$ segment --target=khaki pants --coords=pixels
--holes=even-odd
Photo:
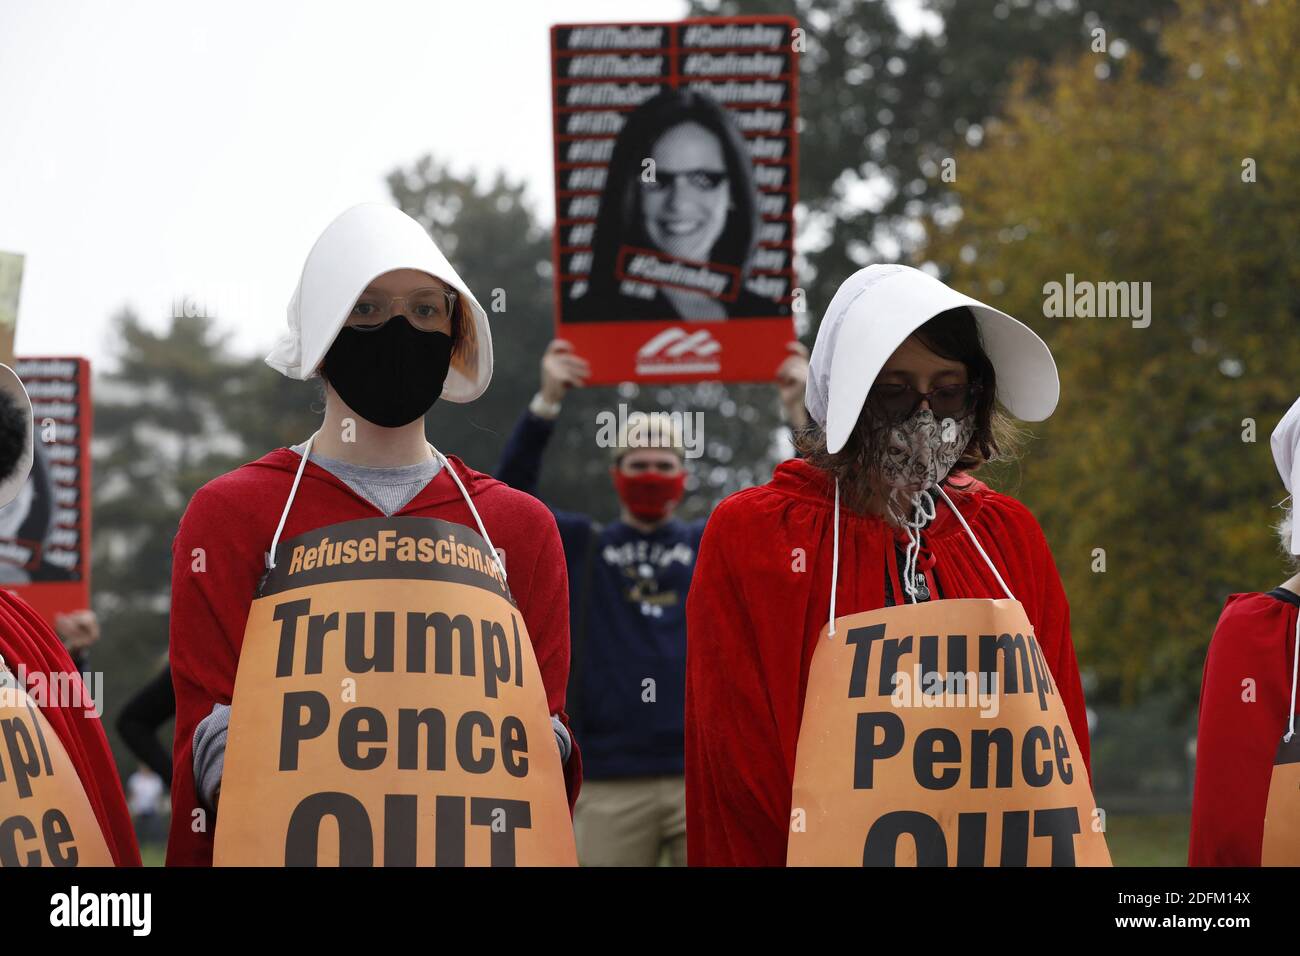
[[[579,863],[584,866],[656,866],[665,848],[670,866],[686,866],[684,776],[661,776],[583,781],[574,818]]]

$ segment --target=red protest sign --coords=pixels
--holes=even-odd
[[[593,385],[629,380],[667,382],[707,380],[766,381],[775,373],[793,336],[793,219],[797,173],[797,23],[792,18],[763,16],[646,23],[556,25],[551,33],[557,217],[553,241],[556,331],[591,362]]]

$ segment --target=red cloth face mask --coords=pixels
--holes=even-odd
[[[684,496],[685,471],[680,471],[674,475],[651,473],[629,475],[616,468],[612,473],[615,488],[620,499],[630,512],[639,519],[646,521],[660,521],[668,514],[669,506],[680,500]]]

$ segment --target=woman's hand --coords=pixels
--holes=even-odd
[[[546,402],[556,405],[560,404],[570,388],[584,386],[590,374],[589,363],[575,352],[571,343],[561,339],[555,339],[549,344],[541,361],[541,385],[540,394]]]
[[[75,654],[88,648],[97,642],[101,636],[96,614],[88,608],[77,611],[55,615],[54,629],[70,654]]]
[[[805,406],[805,392],[809,366],[807,348],[799,341],[791,341],[787,346],[789,353],[777,370],[776,381],[785,419],[794,429],[804,428],[808,422]]]

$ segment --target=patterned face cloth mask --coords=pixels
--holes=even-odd
[[[885,428],[879,444],[878,466],[884,485],[909,499],[917,493],[937,486],[947,475],[965,450],[975,431],[975,414],[968,414],[960,422],[950,418],[938,420],[929,408],[919,410],[905,421]]]

